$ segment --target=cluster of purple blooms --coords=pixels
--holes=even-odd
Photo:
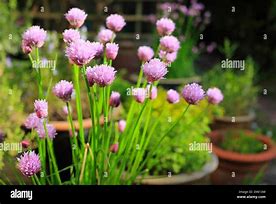
[[[78,66],[84,66],[90,63],[91,59],[99,58],[103,56],[110,61],[116,59],[119,49],[119,45],[113,42],[116,36],[116,33],[121,31],[126,24],[124,18],[117,14],[113,14],[107,17],[106,22],[106,27],[99,32],[97,38],[99,42],[92,42],[83,40],[78,30],[84,23],[87,15],[84,11],[77,8],[72,8],[64,15],[72,27],[63,32],[63,39],[67,46],[65,52],[70,62]],[[162,18],[156,22],[156,29],[161,38],[158,53],[159,58],[154,58],[154,52],[152,48],[148,46],[142,46],[138,48],[137,54],[142,63],[142,71],[149,85],[145,88],[138,87],[133,89],[132,93],[135,99],[139,103],[143,103],[147,97],[151,100],[157,99],[157,88],[155,83],[164,78],[168,71],[167,65],[176,59],[180,44],[178,39],[172,35],[175,29],[175,24],[170,18]],[[47,123],[48,113],[48,102],[43,99],[34,101],[34,112],[27,117],[25,124],[25,128],[36,130],[40,139],[44,139],[48,136],[50,139],[54,139],[56,135],[56,131],[53,125]],[[223,95],[218,88],[209,88],[206,93],[199,84],[193,83],[185,86],[181,93],[182,96],[188,104],[196,105],[206,96],[210,104],[219,104],[223,99]],[[95,86],[104,87],[112,84],[115,78],[116,71],[112,66],[105,64],[86,67],[85,75],[89,86]],[[43,47],[46,37],[46,32],[38,26],[33,26],[23,34],[22,47],[23,51],[28,54],[35,48]],[[24,176],[32,176],[40,171],[41,167],[39,156],[32,152],[26,152],[18,160],[18,167]],[[74,88],[73,83],[65,80],[62,80],[53,87],[52,91],[54,95],[66,103],[71,100]],[[121,105],[120,93],[113,91],[110,96],[109,101],[109,106],[115,108]],[[177,91],[170,89],[167,93],[167,101],[172,104],[180,102],[180,97]],[[120,133],[124,132],[127,124],[125,120],[120,120],[117,124],[117,128]],[[115,141],[110,147],[110,152],[115,153],[119,150],[119,143]],[[68,114],[66,107],[65,110]]]
[[[25,122],[25,127],[28,129],[33,129],[37,131],[39,138],[44,139],[46,136],[46,134],[44,126],[44,121],[47,121],[48,113],[48,104],[46,100],[36,100],[34,103],[34,113],[31,113],[27,118]],[[56,134],[56,130],[52,124],[46,124],[47,132],[48,136],[50,139],[54,139],[57,133]]]

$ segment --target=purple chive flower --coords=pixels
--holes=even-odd
[[[45,100],[35,100],[34,105],[34,111],[35,111],[38,118],[47,118],[48,114],[48,102]]]
[[[149,94],[148,94],[150,99],[153,100],[157,98],[158,92],[157,87],[156,86],[152,86],[151,91],[150,93],[150,85],[148,85],[147,88],[147,90]]]
[[[208,89],[206,94],[207,96],[208,102],[212,104],[218,104],[222,101],[224,97],[220,89],[219,89],[215,87],[214,88],[210,88]]]
[[[109,85],[114,81],[116,72],[114,68],[110,66],[104,65],[97,65],[92,68],[90,67],[87,68],[86,73],[87,78],[90,85],[91,86],[95,83],[102,87]]]
[[[121,93],[117,92],[112,91],[109,102],[110,106],[114,107],[118,107],[120,104],[120,94]]]
[[[57,134],[56,131],[55,127],[51,124],[46,124],[46,125],[48,136],[50,139],[54,139]],[[42,139],[46,137],[46,134],[43,122],[41,122],[36,129],[37,132],[39,137],[40,138]]]
[[[175,29],[175,24],[171,19],[167,18],[162,18],[156,22],[156,27],[159,34],[160,35],[162,36],[167,35],[171,35]]]
[[[185,99],[187,103],[194,105],[198,103],[198,102],[204,98],[204,95],[205,93],[201,86],[195,83],[193,83],[185,86],[182,92],[182,95],[184,99]]]
[[[95,54],[95,58],[100,58],[102,55],[104,51],[104,47],[102,43],[96,42],[92,42],[92,44],[91,42],[92,46],[96,53]]]
[[[159,56],[164,62],[169,64],[170,63],[174,62],[176,60],[177,56],[177,52],[168,53],[162,50],[159,51]]]
[[[72,82],[69,82],[65,80],[62,80],[56,84],[53,88],[53,91],[54,95],[55,95],[62,100],[66,102],[70,101],[71,99],[72,94],[73,90],[73,86]]]
[[[180,99],[178,98],[180,98],[178,92],[172,89],[171,89],[167,91],[167,101],[172,104],[178,103]]]
[[[80,39],[80,40],[73,41],[72,43],[67,46],[66,51],[66,56],[74,63],[80,66],[87,64],[94,58],[97,53],[96,52],[92,43],[88,41],[85,41]]]
[[[180,47],[180,43],[176,37],[172,36],[165,36],[160,39],[160,43],[161,49],[169,53],[176,52],[178,51]]]
[[[115,153],[117,153],[119,148],[119,143],[118,142],[113,144],[110,146],[110,152]]]
[[[148,82],[152,82],[157,81],[163,78],[166,74],[168,72],[166,67],[165,63],[162,62],[158,59],[155,58],[151,60],[143,65],[143,71],[146,77]]]
[[[29,53],[31,52],[33,47],[39,48],[43,46],[45,42],[47,36],[47,32],[39,26],[32,26],[24,32],[22,42],[22,48],[24,53]]]
[[[132,91],[132,95],[134,95],[135,99],[138,103],[143,103],[145,101],[147,94],[147,93],[146,89],[142,88],[134,88]]]
[[[87,16],[87,14],[82,10],[77,8],[73,8],[71,9],[65,14],[65,18],[66,18],[72,27],[77,28],[81,27],[83,24]]]
[[[41,119],[39,118],[38,117],[36,113],[31,113],[27,118],[24,124],[27,129],[33,129],[37,128],[38,125]]]
[[[126,121],[124,120],[120,120],[118,123],[118,129],[120,133],[124,132],[126,125]]]
[[[112,14],[106,18],[106,24],[107,28],[108,28],[113,31],[116,32],[118,32],[122,30],[122,29],[126,24],[125,19],[120,15],[116,14]]]
[[[108,42],[112,42],[110,41],[115,37],[115,33],[112,31],[108,29],[103,29],[99,32],[98,37],[99,41],[104,44]]]
[[[148,46],[140,46],[138,49],[138,53],[137,51],[138,57],[141,61],[146,62],[153,58],[154,54],[154,52],[152,48]]]
[[[31,152],[26,152],[18,158],[18,167],[21,172],[24,176],[30,177],[38,173],[41,169],[41,164],[39,156],[33,151],[29,151]]]
[[[81,38],[80,35],[79,31],[78,31],[74,29],[67,29],[63,32],[62,36],[63,34],[63,39],[65,43],[69,44],[73,42],[74,41],[79,40]]]
[[[117,56],[119,48],[118,44],[114,43],[107,43],[106,46],[106,55],[107,59],[114,60]]]

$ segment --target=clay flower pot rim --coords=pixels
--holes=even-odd
[[[141,182],[141,184],[146,185],[177,185],[187,183],[201,179],[213,172],[218,168],[218,158],[215,154],[211,154],[211,159],[203,166],[201,170],[195,172],[189,173],[182,173],[168,177],[168,175],[152,176],[148,176],[143,178],[138,176],[137,180]]]
[[[251,163],[264,162],[269,161],[276,158],[276,147],[272,140],[268,137],[260,134],[256,138],[265,144],[267,144],[268,149],[260,153],[250,154],[243,154],[236,152],[225,150],[213,143],[213,152],[221,159],[233,161],[238,162]],[[222,136],[225,131],[226,130],[216,130],[209,133],[209,137],[211,138],[211,141],[218,138],[222,137]],[[247,129],[246,134],[250,135],[255,134],[255,133]]]
[[[57,131],[66,131],[71,130],[71,127],[68,121],[52,121],[49,123],[53,124],[53,125]],[[89,118],[87,119],[83,119],[83,125],[84,129],[88,129],[92,127],[91,119]],[[73,122],[76,130],[80,129],[79,128],[79,124],[77,120],[74,120]]]
[[[224,122],[228,122],[232,123],[232,117],[235,117],[235,122],[239,123],[244,122],[248,122],[252,121],[256,118],[255,113],[249,113],[248,115],[236,116],[225,116],[215,117],[215,120]]]

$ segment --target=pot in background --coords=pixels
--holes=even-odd
[[[212,153],[211,157],[210,161],[209,161],[205,164],[201,170],[191,173],[183,173],[176,175],[172,175],[169,177],[168,175],[160,176],[149,176],[141,178],[138,178],[138,183],[140,183],[143,185],[195,185],[199,184],[200,185],[204,184],[208,184],[210,179],[210,174],[216,170],[218,166],[218,157]]]
[[[263,135],[259,135],[255,138],[267,145],[267,150],[259,153],[251,154],[243,154],[231,151],[225,150],[219,147],[219,144],[223,139],[225,131],[221,130],[212,131],[209,135],[210,139],[213,144],[213,152],[218,156],[219,160],[219,165],[217,170],[211,174],[211,179],[212,183],[216,185],[243,184],[244,179],[251,179],[255,178],[259,171],[265,171],[266,168],[271,160],[276,158],[276,147],[273,142],[269,137]],[[256,133],[249,131],[244,132],[249,136]]]
[[[255,114],[252,113],[247,115],[241,116],[237,116],[233,117],[229,116],[215,117],[213,123],[211,124],[211,128],[212,130],[231,129],[249,129],[252,127],[252,123],[253,123],[256,117],[255,118]]]

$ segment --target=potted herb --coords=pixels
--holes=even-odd
[[[168,185],[191,184],[202,184],[208,182],[209,176],[218,166],[218,160],[216,155],[212,154],[212,148],[208,137],[203,136],[210,131],[209,125],[212,115],[212,111],[218,111],[221,109],[217,106],[209,106],[206,101],[202,101],[197,108],[192,107],[185,117],[179,123],[188,124],[190,125],[180,125],[174,128],[164,140],[160,146],[155,156],[148,161],[146,167],[148,171],[148,174],[141,177],[140,184],[151,185]],[[186,102],[180,102],[176,104],[172,105],[161,100],[164,96],[166,92],[163,90],[159,90],[159,95],[153,106],[155,114],[157,116],[159,112],[162,112],[163,118],[159,125],[159,131],[161,131],[167,127],[180,113],[180,109]],[[159,138],[154,137],[153,138],[150,144],[155,144]],[[159,118],[155,117],[154,116],[153,121],[157,120]]]
[[[276,157],[276,148],[272,140],[268,137],[264,135],[260,134],[247,130],[215,130],[209,134],[211,141],[213,144],[213,150],[215,154],[219,157],[219,166],[217,170],[212,174],[212,182],[215,184],[243,184],[244,181],[252,179],[256,177],[260,171],[264,171],[270,161]]]
[[[236,128],[250,128],[251,124],[255,118],[254,109],[256,105],[257,96],[258,92],[258,88],[255,84],[256,65],[253,59],[249,57],[241,61],[240,67],[236,67],[230,66],[227,69],[226,64],[230,62],[233,63],[236,61],[231,61],[233,58],[233,54],[237,46],[238,45],[231,45],[229,40],[225,40],[224,47],[220,49],[225,55],[226,59],[221,61],[222,62],[218,64],[203,77],[203,84],[206,86],[212,86],[216,85],[221,89],[224,95],[224,100],[221,104],[225,111],[223,117],[215,117],[214,122],[212,126],[213,129]]]

